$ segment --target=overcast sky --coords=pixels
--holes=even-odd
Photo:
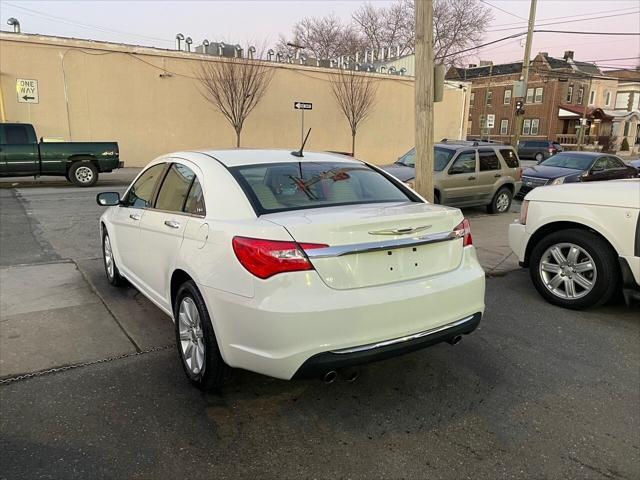
[[[0,20],[5,31],[11,28],[6,25],[7,18],[16,17],[21,23],[23,32],[84,38],[172,48],[175,34],[179,32],[192,37],[196,45],[203,39],[245,44],[265,41],[274,45],[280,33],[289,33],[293,24],[303,16],[321,16],[333,13],[347,21],[354,10],[364,2],[351,0],[304,0],[278,1],[264,0],[242,1],[95,1],[87,0],[65,1],[48,1],[0,0]],[[612,32],[640,32],[640,2],[636,0],[538,0],[537,20],[539,24],[571,20],[571,22],[541,27],[549,29]],[[560,58],[565,50],[574,50],[576,60],[595,61],[605,67],[637,65],[640,57],[640,37],[625,37],[548,34],[535,34],[532,52],[545,51]],[[529,6],[529,0],[491,0],[494,19],[484,41],[489,41],[519,32],[519,28],[504,30],[513,27],[526,28]],[[516,39],[486,47],[468,61],[487,60],[506,62],[522,59],[524,41]],[[385,5],[392,2],[380,0],[371,3]],[[580,18],[607,17],[584,21]]]

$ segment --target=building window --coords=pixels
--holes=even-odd
[[[535,97],[534,102],[537,103],[542,103],[543,97],[543,87],[539,87],[535,89]]]
[[[471,135],[473,123],[470,119],[468,122],[467,131],[468,136],[470,133]]]
[[[531,119],[524,119],[523,123],[523,127],[522,134],[525,135],[530,135],[531,123]]]
[[[500,125],[500,134],[503,135],[507,135],[508,133],[508,119],[502,119]]]
[[[605,106],[609,106],[611,105],[611,101],[612,95],[611,91],[606,91],[605,94]]]
[[[480,118],[480,126],[481,132],[485,127],[486,119],[485,115],[481,115]]]
[[[593,105],[595,102],[596,91],[595,90],[591,90],[590,92],[589,101],[589,105]]]
[[[573,86],[568,86],[566,98],[566,102],[569,103],[573,102],[572,101],[573,93]]]
[[[538,135],[539,129],[539,119],[532,119],[531,122],[531,127],[530,131],[531,135]]]
[[[508,105],[509,105],[511,100],[512,94],[512,90],[510,89],[506,89],[504,93],[504,97],[503,104]]]
[[[578,91],[577,104],[581,105],[583,102],[584,91],[584,87],[582,86],[581,86]]]
[[[492,99],[493,93],[492,91],[488,91],[487,93],[486,100],[486,105],[492,105]]]
[[[470,97],[470,104],[469,102],[470,107],[472,107],[474,106],[475,96],[475,92],[471,92]]]
[[[526,103],[533,103],[534,99],[534,89],[532,88],[528,88],[527,91],[526,99]]]

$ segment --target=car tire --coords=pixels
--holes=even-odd
[[[79,161],[72,164],[68,172],[68,176],[73,184],[80,187],[90,187],[96,184],[98,180],[98,171],[95,165],[88,161]]]
[[[439,204],[441,203],[440,196],[439,192],[435,191],[434,194],[434,204]]]
[[[513,194],[511,190],[507,187],[501,187],[495,194],[491,202],[487,207],[487,212],[491,214],[503,213],[508,212],[512,202]]]
[[[115,261],[115,257],[113,253],[113,250],[109,236],[105,229],[102,239],[103,263],[107,280],[112,286],[124,286],[127,282],[120,274]]]
[[[231,371],[222,358],[208,311],[203,298],[194,282],[190,280],[181,285],[177,292],[174,304],[175,335],[178,354],[184,371],[192,384],[203,391],[210,391],[221,387]]]
[[[544,160],[544,154],[539,152],[535,154],[534,158],[538,164]]]
[[[596,234],[587,230],[579,229],[568,229],[555,232],[546,236],[533,247],[529,263],[530,276],[536,289],[549,303],[571,309],[583,309],[601,305],[610,300],[618,287],[620,277],[615,253],[607,242]]]

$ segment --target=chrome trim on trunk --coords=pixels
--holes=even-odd
[[[371,350],[384,347],[395,344],[413,340],[434,334],[450,328],[456,327],[473,320],[474,316],[472,315],[451,323],[414,334],[389,340],[379,342],[360,346],[336,350],[332,350],[331,353],[336,354],[348,354]]]
[[[403,248],[442,242],[464,237],[464,231],[459,231],[451,231],[436,233],[414,238],[403,238],[381,241],[360,243],[305,250],[306,255],[312,260],[314,259],[338,257],[346,255],[365,253]]]

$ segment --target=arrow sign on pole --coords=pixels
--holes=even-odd
[[[299,102],[294,102],[294,109],[305,110],[312,110],[312,103],[308,102],[301,102],[297,101]]]

